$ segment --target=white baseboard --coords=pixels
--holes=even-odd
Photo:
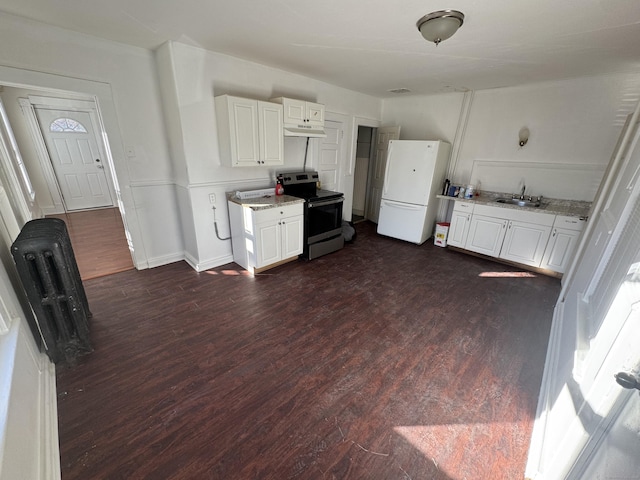
[[[208,260],[204,262],[198,262],[194,257],[189,254],[185,252],[184,259],[192,268],[198,272],[202,272],[203,271],[233,262],[233,255],[227,255],[213,259]]]
[[[155,257],[147,259],[148,268],[152,268],[161,266],[180,261],[185,260],[185,256],[184,253],[177,253],[175,254],[167,255],[159,257]]]

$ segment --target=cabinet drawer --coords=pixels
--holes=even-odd
[[[455,201],[454,208],[453,210],[457,212],[473,213],[474,209],[474,204],[472,203],[459,201]]]
[[[583,230],[586,220],[580,219],[585,217],[565,216],[557,215],[554,224],[554,228],[559,228],[579,231]]]
[[[272,208],[256,210],[252,210],[253,214],[254,223],[261,223],[276,220],[280,218],[285,218],[290,216],[301,215],[303,214],[303,203],[298,203],[296,204],[277,206]]]

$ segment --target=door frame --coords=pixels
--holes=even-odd
[[[354,183],[355,181],[355,167],[357,152],[358,129],[360,126],[372,128],[372,132],[371,147],[369,163],[367,174],[367,179],[365,195],[364,219],[368,219],[370,198],[372,162],[375,154],[375,144],[378,129],[381,125],[381,121],[365,117],[359,117],[355,116],[353,120],[353,133],[352,149],[350,157],[349,174],[351,177],[351,191],[353,196]],[[350,207],[350,212],[352,212],[353,204]]]
[[[138,216],[132,190],[130,187],[131,181],[127,165],[124,144],[120,131],[116,106],[113,98],[112,87],[110,83],[86,79],[73,78],[55,74],[4,66],[0,66],[0,85],[45,92],[49,92],[53,95],[67,96],[76,95],[95,100],[100,126],[99,130],[103,136],[106,154],[106,159],[112,174],[116,196],[117,205],[121,214],[125,231],[136,269],[142,269],[149,268],[146,250],[143,240],[142,229]],[[124,184],[125,188],[119,186]]]
[[[106,160],[103,164],[105,168],[105,175],[112,202],[112,206],[116,206],[117,196],[114,184],[114,171],[111,166],[112,162],[107,153],[103,137],[97,133],[102,131],[97,105],[95,100],[48,97],[37,95],[28,95],[27,99],[21,98],[19,102],[28,125],[30,133],[35,144],[39,162],[50,193],[53,199],[55,211],[45,211],[44,214],[63,213],[68,212],[60,187],[59,180],[57,176],[39,123],[36,114],[36,109],[60,110],[74,112],[81,112],[89,114],[100,156]]]

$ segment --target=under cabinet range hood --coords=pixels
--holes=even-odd
[[[325,108],[323,104],[303,100],[293,99],[285,97],[271,98],[271,102],[283,104],[283,122],[284,136],[295,137],[327,137],[324,128],[324,122]]]
[[[308,137],[323,138],[327,136],[323,128],[318,126],[291,124],[284,124],[284,136],[295,137]]]

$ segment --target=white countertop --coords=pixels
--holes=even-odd
[[[300,203],[304,203],[304,199],[288,195],[270,195],[253,198],[239,199],[233,192],[228,195],[228,200],[234,203],[250,208],[254,210],[258,210],[274,208],[286,205],[290,205]]]
[[[441,195],[437,195],[437,198],[445,200],[459,201],[484,205],[488,205],[501,208],[524,210],[549,214],[580,217],[588,217],[592,202],[557,199],[547,198],[543,198],[539,207],[524,207],[516,205],[496,202],[497,198],[511,198],[511,194],[495,192],[482,192],[479,196],[475,196],[471,199],[460,198]]]

